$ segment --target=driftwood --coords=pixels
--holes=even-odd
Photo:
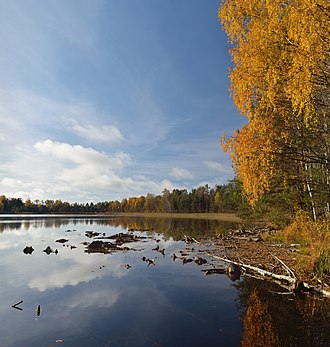
[[[100,234],[99,232],[87,231],[85,232],[85,236],[87,236],[89,238],[93,238],[100,235]]]
[[[145,257],[144,255],[141,259],[148,264],[148,266],[152,265],[156,266],[155,265],[154,259],[150,259]]]
[[[296,277],[293,271],[280,259],[271,253],[270,254],[278,261],[279,261],[291,277],[296,280]]]
[[[227,272],[227,268],[213,268],[209,269],[206,269],[200,270],[206,274],[204,275],[220,274],[226,274]]]
[[[207,254],[210,256],[216,259],[239,266],[243,271],[248,272],[256,273],[262,276],[263,277],[268,277],[284,282],[288,283],[295,287],[296,282],[296,278],[291,275],[289,276],[283,275],[279,275],[263,269],[253,266],[239,262],[237,262],[230,260],[226,258],[220,257],[211,254]]]
[[[160,248],[158,244],[156,247],[151,250],[156,251],[160,253],[164,256],[165,256],[165,248],[163,249]]]
[[[154,231],[154,228],[131,228],[127,230],[129,231],[127,232],[134,232],[136,231],[141,232],[145,232]]]
[[[196,255],[195,254],[194,261],[197,265],[202,265],[207,263],[207,260],[203,258]]]
[[[187,243],[196,242],[194,243],[200,244],[201,242],[192,237],[185,235],[184,236],[184,241]]]
[[[41,312],[41,307],[42,306],[38,305],[35,311],[37,316],[40,316]]]
[[[259,236],[255,237],[247,236],[232,236],[229,238],[242,241],[243,239],[243,241],[254,242],[258,242],[262,241],[262,238]]]
[[[286,294],[290,293],[291,294],[295,294],[295,290],[296,290],[295,286],[289,283],[288,284],[283,281],[275,279],[276,278],[262,277],[259,275],[254,275],[249,273],[245,273],[245,276],[259,280],[271,281],[271,282],[276,284],[282,288],[285,289],[285,292],[275,292],[270,290],[270,292],[275,294],[281,293],[281,294],[285,293]]]
[[[312,286],[308,284],[305,282],[300,282],[299,284],[299,288],[303,291],[312,293],[320,295],[327,298],[330,298],[330,291],[328,291],[320,287]]]
[[[24,310],[20,307],[17,306],[23,303],[23,300],[20,301],[11,306],[13,308],[21,311]]]
[[[272,255],[275,259],[279,261],[286,270],[289,275],[281,275],[270,272],[263,269],[240,262],[236,262],[229,259],[217,256],[207,253],[210,256],[216,259],[232,264],[239,266],[248,276],[254,277],[260,279],[260,276],[264,279],[267,278],[271,278],[275,282],[281,285],[287,289],[291,292],[296,291],[307,292],[319,295],[326,298],[330,298],[330,291],[326,290],[321,287],[317,286],[312,286],[304,282],[298,282],[297,278],[291,269],[282,261],[274,255]],[[253,276],[257,273],[259,276]],[[283,283],[289,284],[284,286]]]

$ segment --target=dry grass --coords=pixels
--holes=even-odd
[[[302,245],[297,261],[301,267],[308,271],[313,271],[317,277],[322,278],[324,274],[330,273],[330,262],[329,258],[330,252],[330,215],[321,220],[315,222],[303,212],[301,212],[290,225],[283,230],[283,234],[288,242],[298,243]]]
[[[266,234],[266,233],[262,235],[262,239],[266,242],[279,244],[283,244],[287,242],[287,241],[283,232],[282,231],[278,231],[274,234]]]
[[[199,219],[216,220],[234,222],[242,222],[242,219],[240,218],[236,215],[232,213],[125,213],[122,215],[133,216],[138,216],[156,218],[176,218],[195,219]]]

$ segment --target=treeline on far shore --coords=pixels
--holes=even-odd
[[[241,185],[237,181],[232,181],[225,185],[217,185],[213,188],[207,185],[201,186],[189,192],[187,189],[173,189],[171,192],[165,188],[161,195],[156,195],[149,193],[145,196],[133,197],[125,198],[120,201],[107,201],[95,203],[91,202],[83,203],[71,203],[60,200],[38,200],[32,201],[28,199],[24,201],[20,198],[10,198],[3,195],[0,196],[0,213],[100,213],[125,212],[189,213],[230,212],[236,213],[244,209],[246,202],[242,195]]]

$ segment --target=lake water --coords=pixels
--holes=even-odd
[[[1,277],[0,296],[0,346],[155,346],[257,346],[272,345],[303,346],[330,346],[330,309],[329,302],[309,297],[296,297],[271,293],[273,287],[246,277],[234,282],[225,275],[214,275],[206,276],[204,270],[216,265],[215,261],[205,256],[205,248],[193,243],[189,244],[182,241],[183,235],[194,237],[224,233],[236,224],[215,221],[172,219],[79,216],[36,217],[32,216],[0,216],[0,269]],[[120,233],[127,234],[134,242],[120,243],[114,248],[104,248],[102,242],[115,244],[116,238],[106,238]],[[196,254],[209,262],[199,266],[192,260]],[[28,246],[34,249],[31,255],[22,251]],[[94,243],[103,246],[102,250],[87,245]],[[54,252],[44,253],[48,246]],[[150,264],[142,259],[151,259]],[[178,256],[174,262],[172,254]],[[164,250],[165,255],[158,250]]]

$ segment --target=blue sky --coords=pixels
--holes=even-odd
[[[0,193],[10,197],[38,199],[58,199],[81,202],[113,200],[150,193],[159,194],[164,189],[185,188],[189,190],[204,184],[224,184],[233,177],[230,159],[218,145],[223,133],[231,133],[244,122],[229,96],[228,67],[230,63],[227,39],[217,18],[218,1],[205,0],[11,0],[0,2],[0,76]]]

